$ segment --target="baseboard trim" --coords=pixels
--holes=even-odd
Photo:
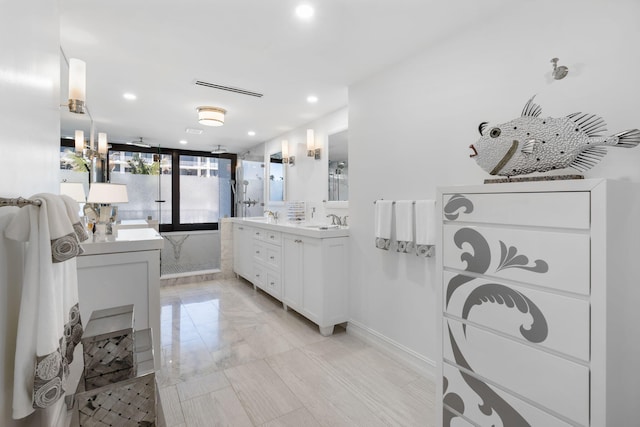
[[[360,339],[389,356],[395,360],[416,371],[422,375],[431,379],[435,379],[435,374],[436,366],[435,362],[412,350],[394,341],[374,330],[367,327],[356,321],[350,320],[347,325],[347,333],[352,335]]]

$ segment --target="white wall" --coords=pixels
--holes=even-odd
[[[434,282],[436,260],[384,252],[374,248],[373,225],[375,199],[433,199],[438,185],[479,184],[489,176],[470,159],[468,146],[479,138],[477,126],[482,121],[502,123],[518,117],[526,101],[535,94],[545,116],[560,117],[576,111],[595,113],[605,118],[611,133],[640,126],[640,56],[635,51],[640,41],[640,3],[636,1],[522,1],[501,14],[464,30],[455,37],[425,49],[420,53],[349,88],[350,229],[351,237],[350,316],[358,324],[414,352],[428,364],[436,360],[435,301],[438,284]],[[640,149],[609,148],[609,153],[600,164],[587,173],[586,177],[606,177],[640,182]],[[559,64],[569,66],[569,75],[559,82],[550,79],[552,57],[560,57]]]
[[[316,207],[316,219],[320,218],[321,222],[327,221],[324,215],[328,212],[334,212],[341,215],[346,215],[346,209],[330,209],[322,202],[328,198],[328,159],[327,154],[328,136],[348,128],[348,109],[345,107],[308,124],[281,135],[269,141],[264,144],[265,164],[268,164],[269,155],[281,151],[281,142],[286,139],[289,143],[289,154],[295,156],[295,166],[287,166],[286,175],[287,184],[286,195],[287,200],[305,201],[307,209],[307,218],[310,218],[311,208]],[[316,143],[321,149],[321,160],[316,160],[311,157],[307,157],[306,142],[306,129],[313,129]],[[271,203],[264,209],[283,210],[283,206]]]
[[[0,48],[2,55],[0,61],[0,154],[0,197],[28,196],[41,192],[59,192],[58,161],[60,125],[59,101],[60,71],[58,2],[45,0],[35,0],[27,2],[2,1]],[[2,207],[0,211],[0,383],[2,387],[0,401],[0,424],[4,427],[37,425],[37,421],[31,417],[15,423],[11,418],[13,379],[13,365],[22,273],[22,246],[3,239],[5,226],[17,208]]]

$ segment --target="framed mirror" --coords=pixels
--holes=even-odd
[[[282,152],[271,153],[269,157],[269,164],[267,172],[268,176],[267,183],[268,198],[269,202],[284,202],[286,199],[286,170],[284,162],[283,164]]]
[[[349,162],[348,161],[348,129],[328,135],[328,202],[348,201]]]

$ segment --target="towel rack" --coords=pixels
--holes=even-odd
[[[374,200],[373,203],[374,204],[376,204],[378,200]],[[416,203],[416,201],[412,201],[412,204],[415,205]],[[392,204],[396,204],[396,201],[392,201]],[[383,200],[385,199],[381,199],[379,200]]]
[[[0,198],[0,207],[11,206],[23,207],[28,205],[41,206],[42,201],[38,200],[32,200],[26,199],[22,197],[14,198]]]

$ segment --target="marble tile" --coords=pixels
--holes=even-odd
[[[263,359],[225,370],[224,371],[253,423],[259,425],[279,417],[301,407],[301,403],[281,379]]]
[[[168,427],[221,426],[324,426],[329,427],[432,426],[435,421],[434,412],[435,388],[433,382],[383,354],[337,327],[332,337],[321,337],[316,325],[293,310],[283,311],[281,302],[259,290],[255,292],[250,282],[233,277],[210,279],[161,288],[162,321],[161,326],[161,368],[156,374]]]
[[[192,427],[253,427],[253,425],[237,396],[231,387],[227,387],[210,393],[206,395],[187,400],[182,403],[184,413],[187,426]]]
[[[321,427],[321,425],[306,408],[301,408],[261,425],[261,427]]]
[[[214,391],[230,386],[230,384],[227,378],[223,372],[219,371],[202,376],[197,377],[188,381],[177,384],[177,390],[180,401],[184,401],[207,394]]]
[[[168,387],[163,387],[159,388],[159,398],[164,415],[166,427],[175,427],[185,422],[181,405],[176,386],[170,386]]]

